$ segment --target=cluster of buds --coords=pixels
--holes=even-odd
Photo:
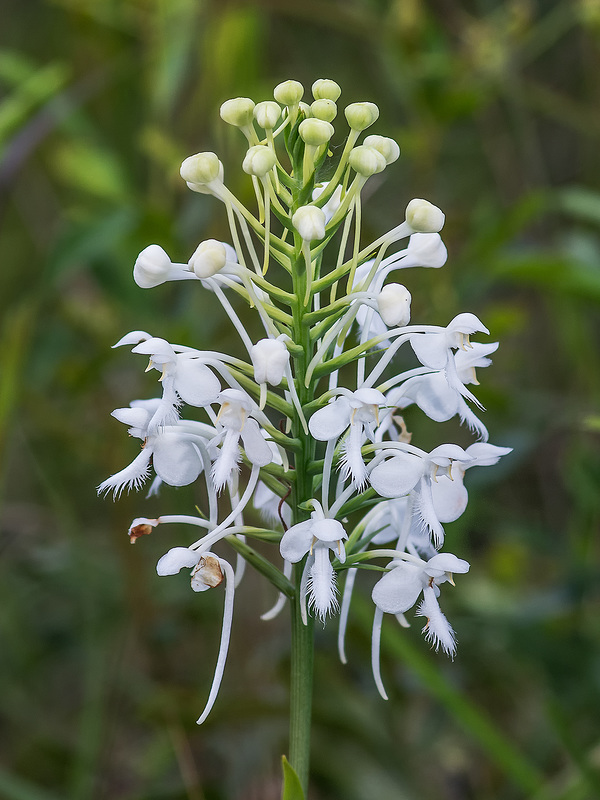
[[[149,368],[160,371],[158,395],[112,412],[143,445],[133,462],[101,484],[98,490],[119,495],[124,489],[139,488],[153,476],[149,494],[158,494],[162,482],[177,487],[201,481],[206,505],[198,515],[173,514],[134,520],[129,532],[132,541],[162,525],[174,523],[201,528],[201,538],[168,551],[157,564],[159,576],[191,569],[191,588],[197,592],[224,585],[226,594],[223,632],[212,689],[200,722],[206,718],[217,696],[228,647],[235,589],[248,562],[273,583],[280,596],[263,618],[273,618],[290,598],[299,605],[304,624],[339,614],[339,654],[345,663],[344,636],[357,574],[366,567],[382,575],[371,588],[374,607],[372,664],[376,685],[385,698],[379,665],[379,643],[383,614],[393,614],[404,627],[411,609],[426,620],[423,631],[429,643],[453,657],[456,649],[455,633],[439,606],[440,587],[470,568],[468,562],[444,551],[445,526],[464,513],[468,498],[463,478],[470,467],[492,465],[510,449],[489,444],[487,430],[476,412],[483,408],[469,387],[477,384],[476,369],[488,366],[498,343],[470,342],[471,335],[490,333],[475,315],[462,312],[443,327],[411,321],[411,293],[404,284],[385,282],[391,273],[414,267],[442,268],[448,254],[439,234],[446,220],[441,210],[425,199],[411,199],[400,223],[371,243],[361,242],[361,196],[367,182],[399,159],[398,143],[381,135],[360,136],[378,120],[378,108],[371,102],[348,104],[335,131],[341,88],[331,80],[317,80],[312,88],[313,103],[305,103],[303,85],[290,79],[275,88],[273,100],[230,99],[221,106],[221,119],[240,129],[249,146],[240,166],[251,177],[257,209],[247,209],[226,186],[223,165],[213,152],[198,153],[184,160],[180,175],[192,191],[212,195],[225,205],[231,242],[202,241],[186,263],[174,263],[160,245],[152,244],[137,257],[133,278],[143,290],[174,280],[195,280],[218,300],[241,339],[242,357],[170,343],[146,331],[130,332],[117,343],[149,358]],[[457,416],[478,439],[465,448],[444,441],[429,452],[413,444],[406,424],[420,413],[439,423]],[[240,301],[258,312],[265,336],[253,342],[235,308]],[[262,557],[250,545],[252,538],[277,543],[281,569]],[[223,546],[238,555],[235,567],[212,550]],[[182,406],[196,409],[194,420],[181,417]],[[333,148],[332,143],[342,130],[346,140]]]

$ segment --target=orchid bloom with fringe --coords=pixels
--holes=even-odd
[[[129,529],[130,540],[160,535],[165,525],[178,524],[177,544],[158,561],[158,575],[172,575],[189,568],[194,592],[225,586],[223,628],[213,683],[199,723],[205,720],[217,697],[229,644],[234,592],[247,564],[260,572],[275,588],[274,606],[261,617],[270,620],[289,602],[292,622],[290,759],[305,789],[307,780],[311,653],[315,620],[324,625],[339,612],[338,652],[346,662],[344,638],[353,594],[363,582],[374,603],[372,662],[377,689],[386,698],[378,664],[382,615],[393,614],[404,627],[411,608],[427,620],[422,632],[430,645],[454,658],[457,638],[439,604],[440,586],[467,572],[470,564],[453,554],[436,552],[453,532],[444,528],[463,514],[468,500],[464,477],[473,466],[491,466],[511,449],[488,444],[488,430],[478,417],[484,408],[471,388],[478,385],[476,369],[488,367],[498,342],[471,341],[490,332],[474,313],[460,313],[444,325],[420,321],[422,303],[414,302],[411,276],[415,268],[441,269],[449,256],[441,236],[446,215],[427,199],[406,197],[405,215],[373,241],[365,241],[362,223],[366,184],[384,179],[401,152],[395,140],[376,134],[363,135],[378,120],[379,110],[372,102],[351,102],[338,116],[339,85],[322,78],[312,85],[314,103],[306,104],[302,84],[290,79],[275,87],[274,98],[256,104],[249,98],[228,99],[219,110],[224,123],[239,129],[247,146],[239,161],[257,203],[247,208],[229,188],[222,162],[214,152],[201,152],[184,159],[180,174],[190,190],[220,202],[229,228],[228,242],[207,238],[175,263],[159,243],[147,246],[135,261],[134,280],[141,289],[159,291],[164,282],[179,281],[182,291],[198,292],[200,308],[208,295],[220,305],[240,340],[235,355],[170,343],[159,319],[153,332],[133,331],[116,343],[149,358],[148,370],[159,379],[147,385],[152,400],[136,400],[112,413],[143,446],[132,462],[99,485],[100,493],[139,489],[154,471],[151,494],[157,495],[162,485],[198,484],[199,507],[151,518],[137,518]],[[457,416],[466,426],[461,444],[450,442],[440,426],[436,446],[425,450],[412,441],[411,422],[423,415],[439,425]],[[256,314],[261,333],[251,336],[239,309],[245,306]],[[253,540],[278,546],[271,561],[253,547]],[[184,529],[193,529],[195,541],[185,541]],[[388,279],[402,269],[402,284]],[[479,440],[465,444],[470,432]]]

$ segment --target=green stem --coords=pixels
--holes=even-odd
[[[314,620],[309,617],[306,625],[302,622],[301,611],[300,586],[305,559],[295,566],[295,598],[290,602],[291,617],[290,731],[290,763],[298,776],[306,798],[308,791],[310,756],[314,637],[313,632]],[[311,436],[303,430],[298,414],[293,413],[292,436],[300,441],[300,447],[294,455],[295,477],[291,493],[293,524],[303,521],[310,516],[303,505],[313,497],[313,480],[308,469],[315,456],[315,443]],[[303,316],[310,308],[305,309],[300,301],[292,307],[293,321],[293,342],[301,347],[292,356],[294,364],[294,376],[300,404],[304,407],[312,398],[314,382],[305,387],[305,374],[312,357],[314,345],[311,341],[309,327],[303,324]],[[298,298],[303,298],[306,292],[308,279],[302,252],[302,239],[295,233],[295,259],[292,264],[293,295]],[[297,204],[300,198],[296,190],[294,199]]]
[[[305,797],[307,797],[309,776],[312,705],[313,665],[313,632],[314,620],[310,616],[305,626],[301,618],[299,592],[303,563],[296,567],[296,595],[290,605],[291,611],[291,664],[290,687],[290,763],[298,775]]]

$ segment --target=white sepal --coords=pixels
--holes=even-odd
[[[401,562],[395,566],[392,570],[384,575],[375,585],[372,592],[372,599],[376,606],[385,612],[394,614],[403,613],[413,607],[423,589],[422,577],[422,571],[417,565]]]
[[[156,568],[158,576],[164,576],[177,574],[183,568],[192,568],[199,562],[200,555],[197,551],[182,547],[176,547],[171,549],[159,559]]]

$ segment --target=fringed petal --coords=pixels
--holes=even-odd
[[[98,486],[98,494],[107,494],[112,491],[117,500],[125,489],[128,491],[132,489],[139,490],[149,476],[150,472],[149,464],[152,453],[152,448],[147,445],[129,465],[119,472],[109,477]]]

